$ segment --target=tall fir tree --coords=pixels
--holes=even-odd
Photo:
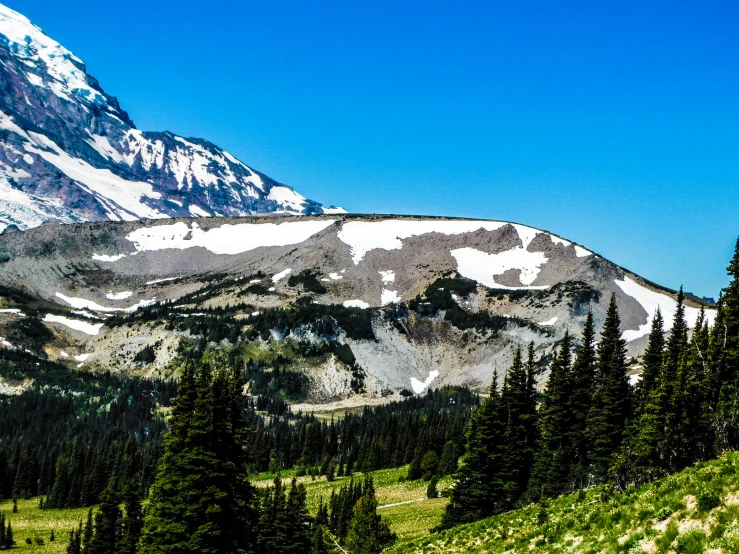
[[[84,550],[84,554],[110,554],[116,552],[121,536],[122,513],[119,506],[121,500],[119,496],[116,492],[115,479],[111,479],[109,484],[101,495],[101,503],[94,519],[94,532],[89,544]]]
[[[586,317],[580,346],[572,366],[571,375],[570,396],[568,400],[571,414],[571,424],[568,430],[570,443],[572,447],[572,460],[569,479],[575,488],[584,487],[587,481],[588,457],[589,442],[587,434],[587,422],[594,391],[596,368],[595,329],[592,311],[589,311]]]
[[[621,445],[627,420],[630,414],[630,387],[626,373],[625,341],[621,338],[620,321],[615,294],[612,294],[597,351],[598,360],[593,395],[588,417],[587,430],[590,445],[589,468],[591,484],[601,484],[607,480],[613,456]]]
[[[378,554],[394,543],[397,537],[390,529],[388,525],[377,512],[378,503],[372,478],[370,477],[365,480],[363,487],[363,493],[353,509],[353,516],[349,526],[345,543],[347,550],[353,554]]]
[[[569,491],[570,487],[569,481],[571,465],[574,458],[574,449],[568,432],[572,426],[571,398],[573,381],[571,371],[570,333],[566,332],[552,363],[542,405],[539,410],[539,447],[536,453],[535,462],[529,485],[528,499],[537,499],[541,496],[554,497]]]
[[[247,479],[246,460],[246,430],[243,415],[244,404],[243,383],[239,378],[227,375],[224,369],[214,375],[206,362],[198,373],[190,364],[184,368],[170,423],[170,430],[163,443],[164,452],[151,493],[138,550],[140,554],[187,553],[217,554],[224,552],[246,553],[255,551],[257,510],[254,489]]]

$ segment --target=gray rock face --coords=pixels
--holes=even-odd
[[[534,343],[537,355],[547,361],[567,330],[578,340],[588,311],[592,311],[599,331],[612,293],[616,298],[629,353],[636,357],[644,351],[652,319],[658,306],[670,328],[676,308],[675,293],[656,286],[576,244],[545,231],[507,222],[420,217],[318,216],[87,223],[46,227],[0,235],[0,252],[7,260],[0,264],[0,340],[39,351],[36,345],[12,339],[13,324],[23,315],[35,314],[55,335],[43,348],[50,358],[98,369],[148,371],[165,368],[182,340],[205,339],[202,330],[183,331],[180,324],[193,317],[220,314],[237,320],[242,343],[255,351],[271,348],[304,352],[326,340],[348,346],[364,376],[365,402],[407,389],[420,392],[429,386],[466,385],[486,390],[496,370],[501,377],[509,366],[516,347]],[[344,400],[353,394],[351,368],[322,349],[323,354],[297,355],[292,367],[310,377],[313,403]],[[370,320],[372,337],[352,332],[347,319],[334,319],[341,329],[334,329],[318,311],[332,309],[334,316],[345,308]],[[274,307],[285,313],[317,313],[288,329],[266,317]],[[136,365],[135,356],[145,345],[157,348],[157,361],[151,366]],[[688,300],[687,321],[692,328],[702,305],[696,298]],[[254,338],[248,330],[269,324],[269,334]],[[716,311],[706,305],[705,316],[712,322]],[[300,280],[308,271],[314,281]]]
[[[24,230],[51,221],[66,222],[200,216],[240,216],[267,213],[315,214],[343,211],[324,207],[252,169],[207,140],[178,137],[172,133],[144,132],[137,129],[116,98],[107,94],[92,75],[87,74],[84,63],[18,13],[0,4],[0,230],[12,224]]]

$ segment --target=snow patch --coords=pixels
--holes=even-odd
[[[365,309],[369,308],[369,304],[361,300],[357,299],[349,300],[343,302],[343,306],[349,308],[358,308]]]
[[[86,309],[99,312],[122,312],[131,313],[142,307],[143,307],[153,304],[156,300],[155,298],[150,300],[143,300],[127,308],[116,308],[103,306],[93,301],[76,297],[70,297],[58,292],[57,291],[56,296],[61,299],[74,308],[83,310]]]
[[[433,370],[429,372],[429,376],[422,382],[415,378],[411,378],[411,386],[413,390],[416,394],[421,394],[435,379],[439,374],[439,370]]]
[[[383,289],[381,296],[381,306],[383,306],[394,303],[399,303],[402,299],[398,294],[398,292],[393,290]]]
[[[379,271],[381,278],[383,284],[389,284],[394,282],[395,280],[395,272],[392,270],[388,270],[386,271]]]
[[[145,285],[152,285],[156,284],[175,280],[179,279],[179,277],[171,277],[167,278],[159,279],[155,280],[146,282]]]
[[[553,325],[557,322],[558,318],[559,317],[553,317],[552,319],[538,323],[538,325],[543,326],[551,326]]]
[[[289,274],[290,274],[292,269],[288,268],[272,276],[272,282],[275,283],[279,282],[281,280]]]
[[[415,236],[431,233],[439,233],[447,235],[456,235],[469,233],[482,229],[489,231],[494,231],[508,224],[507,222],[489,221],[455,221],[413,220],[397,220],[393,219],[376,222],[350,222],[344,223],[338,237],[341,241],[350,246],[353,261],[355,265],[362,261],[365,255],[369,252],[376,249],[393,250],[401,249],[403,245],[402,240]],[[519,225],[515,225],[524,244],[528,239],[532,232],[534,235],[540,231]]]
[[[114,293],[109,290],[105,297],[110,300],[124,300],[131,297],[134,293],[131,291],[125,291]]]
[[[665,331],[671,330],[675,314],[677,310],[677,302],[665,294],[653,291],[641,285],[625,274],[623,281],[615,280],[616,285],[625,293],[635,299],[644,309],[647,313],[647,321],[635,330],[627,330],[623,332],[622,338],[629,342],[649,334],[654,316],[658,307],[660,309],[664,322]],[[685,306],[685,315],[688,326],[693,328],[700,312],[699,308]],[[714,322],[716,317],[716,309],[705,309],[706,319],[711,326]]]
[[[7,309],[0,309],[0,313],[3,313],[17,315],[23,317],[25,317],[25,315],[20,309],[16,309],[11,308]]]
[[[70,328],[93,336],[98,334],[104,323],[93,324],[86,322],[52,314],[47,314],[43,320],[44,322],[61,324]]]
[[[578,257],[586,257],[592,255],[592,252],[591,252],[584,248],[578,245],[575,245],[575,250],[577,258]]]
[[[343,279],[343,276],[338,274],[339,273],[332,272],[334,273],[329,273],[329,276],[331,280],[338,280]]]
[[[234,255],[262,247],[287,246],[302,243],[310,237],[332,225],[336,220],[316,220],[312,221],[287,222],[278,224],[270,223],[248,223],[232,225],[228,224],[204,231],[194,222],[188,226],[185,222],[149,227],[141,227],[125,237],[136,246],[137,251],[155,251],[167,249],[185,249],[195,247],[202,247],[216,254]]]
[[[121,259],[126,257],[126,254],[109,255],[105,255],[93,254],[92,259],[96,261],[107,262],[115,262]]]
[[[84,353],[86,354],[82,354],[74,356],[74,359],[79,362],[84,362],[88,360],[91,355],[91,353]]]
[[[490,288],[498,288],[515,289],[519,288],[534,289],[546,289],[548,286],[536,286],[532,285],[539,273],[542,265],[548,261],[544,254],[540,252],[532,252],[520,247],[496,254],[489,254],[473,248],[467,247],[451,250],[451,255],[456,259],[458,272],[465,277],[475,280]],[[499,284],[495,282],[494,276],[502,274],[511,269],[520,269],[519,279],[523,287],[512,287]]]

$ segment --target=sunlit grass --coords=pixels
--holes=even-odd
[[[87,508],[78,509],[40,510],[38,497],[28,500],[18,499],[18,513],[12,513],[13,506],[12,501],[0,501],[0,511],[4,512],[7,518],[12,524],[14,538],[17,547],[16,551],[53,554],[66,552],[70,529],[77,528],[80,521],[84,521],[87,516]],[[44,545],[35,544],[37,538],[44,540]],[[50,537],[53,528],[55,535],[55,541],[51,542]],[[30,538],[34,544],[26,544],[26,538]]]

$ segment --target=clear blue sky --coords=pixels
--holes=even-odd
[[[259,170],[323,203],[341,205],[353,212],[430,214],[512,220],[557,232],[658,283],[714,297],[727,281],[725,271],[739,227],[739,2],[563,2],[313,1],[63,0],[4,0],[82,58],[106,90],[119,98],[139,128],[208,138]]]

